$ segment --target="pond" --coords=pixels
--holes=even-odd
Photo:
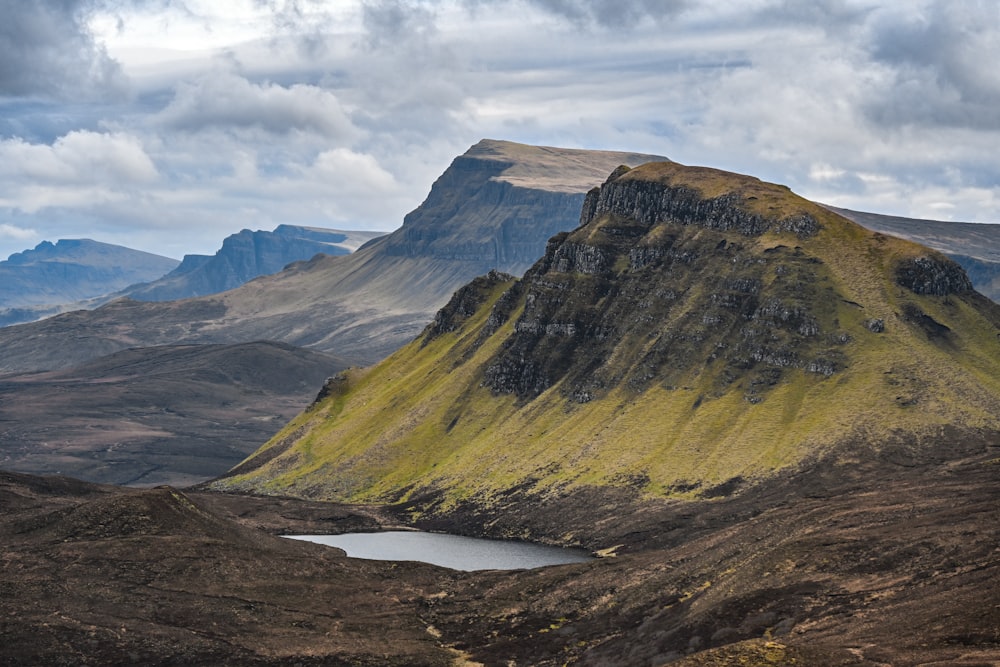
[[[410,531],[388,531],[375,533],[350,533],[338,535],[289,535],[284,537],[314,542],[343,549],[349,557],[377,560],[418,561],[463,571],[528,569],[568,563],[586,562],[594,558],[583,549],[569,549],[514,541],[492,540],[445,534]]]

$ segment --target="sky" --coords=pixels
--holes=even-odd
[[[780,182],[809,199],[859,210],[943,220],[1000,223],[1000,0],[815,0],[207,0],[0,0],[0,257],[60,238],[91,238],[177,258],[189,253],[212,254],[228,234],[286,224],[391,231],[420,203],[451,160],[484,137],[560,147],[646,152]]]

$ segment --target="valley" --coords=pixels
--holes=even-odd
[[[571,506],[548,506],[548,526],[571,530],[589,547],[606,555],[594,562],[522,571],[464,573],[419,563],[352,560],[331,548],[272,537],[290,532],[334,533],[412,525],[406,506],[364,506],[162,489],[131,490],[10,474],[0,477],[4,568],[0,572],[5,618],[0,627],[0,659],[16,663],[70,662],[247,665],[341,664],[348,665],[697,665],[983,665],[1000,660],[996,546],[1000,489],[996,478],[997,443],[960,441],[932,450],[921,462],[888,456],[859,465],[821,461],[732,497],[681,502],[645,501],[628,492],[602,498],[579,496]],[[471,515],[415,525],[466,534],[506,535],[518,531],[517,508],[511,507],[504,522]]]
[[[165,484],[185,486],[211,479],[241,460],[313,400],[317,384],[348,365],[328,355],[276,343],[260,342],[235,345],[196,345],[141,348],[119,352],[65,371],[0,376],[0,468],[38,474],[61,474],[101,483],[150,486]]]

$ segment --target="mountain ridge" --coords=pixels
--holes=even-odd
[[[85,313],[71,313],[30,324],[0,329],[0,372],[19,372],[66,367],[126,347],[183,343],[229,343],[262,339],[279,340],[353,359],[356,364],[373,364],[418,334],[455,289],[491,268],[521,272],[543,253],[546,241],[556,231],[575,227],[585,193],[618,164],[660,159],[656,156],[619,152],[543,148],[485,139],[443,173],[427,197],[431,209],[447,199],[454,204],[427,214],[422,203],[398,231],[370,242],[351,255],[299,261],[284,271],[220,294],[172,302],[150,303],[122,300]],[[536,187],[530,184],[531,173],[543,173],[555,162],[566,167],[557,185],[545,180]],[[438,248],[449,249],[469,241],[475,250],[467,257],[435,257]],[[497,252],[493,239],[501,229],[508,229],[511,252]],[[514,167],[516,185],[503,180]],[[563,202],[555,207],[562,215],[552,215],[552,202]],[[462,236],[472,228],[473,240]],[[424,251],[410,252],[418,243]]]
[[[130,285],[159,278],[179,265],[177,260],[133,249],[86,239],[60,239],[55,243],[42,241],[35,248],[12,254],[7,260],[0,262],[0,309],[8,309],[61,304],[103,295],[122,289]]]
[[[138,301],[166,301],[215,294],[230,290],[258,277],[279,272],[291,263],[310,259],[317,254],[336,256],[349,254],[371,240],[382,236],[385,232],[347,231],[283,224],[270,231],[244,229],[225,238],[220,249],[213,255],[186,255],[179,266],[170,273],[157,280],[134,286],[124,291],[122,295]]]
[[[467,504],[490,511],[515,488],[521,498],[556,499],[591,488],[618,489],[652,498],[726,495],[821,456],[843,461],[895,448],[918,459],[944,431],[1000,433],[997,356],[1000,307],[975,292],[961,268],[934,250],[867,230],[791,193],[787,188],[711,169],[653,163],[617,171],[586,199],[580,227],[552,238],[545,255],[519,282],[497,273],[460,289],[421,337],[374,368],[344,373],[327,385],[326,395],[214,487],[357,502],[408,502],[419,515]]]

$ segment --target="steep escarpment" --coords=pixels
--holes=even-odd
[[[543,257],[519,281],[495,273],[459,291],[420,338],[373,369],[349,371],[329,386],[325,396],[216,486],[338,500],[402,501],[421,517],[473,508],[482,525],[493,525],[516,505],[522,531],[546,505],[591,496],[568,531],[581,530],[608,498],[685,498],[727,496],[820,458],[832,462],[879,456],[934,457],[942,433],[996,433],[1000,428],[999,308],[972,290],[962,270],[941,254],[909,242],[871,232],[777,186],[748,177],[663,162],[617,171],[585,200],[580,227],[552,238]],[[548,539],[563,539],[551,527],[539,529]]]
[[[541,256],[548,238],[554,234],[575,227],[587,189],[601,182],[616,160],[632,166],[660,158],[649,155],[595,151],[577,151],[547,147],[529,147],[508,142],[482,141],[457,158],[434,184],[427,198],[420,207],[406,216],[402,228],[383,243],[382,252],[391,256],[420,257],[476,263],[481,269],[480,274],[492,269],[520,275]]]

